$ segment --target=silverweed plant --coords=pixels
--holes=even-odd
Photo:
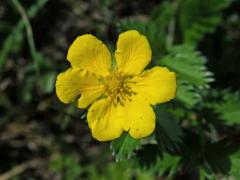
[[[66,1],[34,0],[30,1],[16,0],[0,1],[0,157],[1,161],[0,172],[0,180],[15,179],[54,179],[73,180],[77,179],[102,180],[152,180],[156,179],[185,180],[240,180],[240,156],[240,53],[239,49],[240,41],[239,31],[240,27],[240,0],[173,0],[163,1],[151,0],[147,1],[137,0]]]

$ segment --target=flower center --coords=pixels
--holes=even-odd
[[[124,101],[131,101],[131,96],[136,94],[129,86],[130,83],[136,83],[131,81],[132,77],[130,76],[124,76],[119,73],[111,73],[105,80],[105,91],[106,95],[111,97],[114,104],[115,105],[119,104],[124,105]]]
[[[108,94],[113,94],[118,92],[122,89],[123,85],[123,81],[121,77],[117,74],[112,74],[106,78],[106,82],[105,89]]]

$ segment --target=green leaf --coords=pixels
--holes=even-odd
[[[181,129],[176,120],[173,114],[164,110],[161,105],[159,105],[155,107],[156,117],[156,128],[155,133],[157,141],[161,148],[168,151],[173,152],[179,148],[179,144],[183,141],[181,139],[182,133]]]
[[[181,160],[183,167],[183,169],[189,171],[193,171],[197,170],[202,163],[203,160],[202,155],[203,149],[201,139],[197,132],[197,129],[195,129],[189,128],[191,129],[185,129],[183,137],[183,142],[181,145],[181,154],[182,160]],[[205,141],[205,136],[204,139]]]
[[[215,106],[215,111],[220,114],[220,118],[224,120],[226,123],[227,124],[232,125],[238,123],[240,123],[240,93],[238,92],[234,93],[228,93],[223,97],[223,101],[216,105]]]
[[[167,173],[168,178],[169,177],[172,177],[177,171],[180,159],[180,157],[171,155],[167,153],[162,153],[162,152],[158,145],[154,144],[148,144],[143,146],[136,152],[136,156],[134,158],[135,165],[139,168],[139,167],[143,170],[145,170],[153,174],[157,174],[161,176]]]
[[[206,174],[210,175],[216,173],[226,174],[229,172],[231,164],[230,161],[230,157],[229,159],[230,154],[234,152],[237,148],[235,142],[230,138],[224,138],[224,139],[213,142],[212,141],[209,137],[202,133],[203,129],[201,127],[197,127],[199,128],[195,129],[191,132],[190,130],[185,130],[184,135],[183,142],[181,146],[181,152],[183,168],[184,169],[188,170],[186,171],[194,170],[198,170],[199,167],[203,167],[206,172]]]
[[[221,14],[222,10],[226,8],[229,4],[230,0],[182,0],[180,4],[179,11],[179,19],[181,30],[183,34],[183,39],[184,43],[189,43],[195,45],[203,38],[206,33],[212,33],[220,22],[221,22]]]
[[[206,61],[205,57],[204,57],[197,51],[191,46],[187,45],[179,45],[174,47],[169,50],[169,54],[162,59],[161,58],[160,64],[161,64],[168,67],[172,70],[177,73],[177,78],[183,80],[184,80],[193,85],[200,86],[208,85],[208,83],[213,81],[212,74],[210,71],[208,71],[205,65]]]
[[[222,140],[220,141],[211,143],[207,143],[205,147],[204,146],[205,151],[204,156],[207,167],[209,167],[212,171],[216,172],[220,172],[226,174],[230,171],[231,164],[230,160],[229,155],[233,150],[233,148],[230,143],[229,140]]]
[[[232,177],[236,179],[236,180],[240,179],[240,170],[239,172],[240,164],[240,150],[239,150],[230,156],[231,162],[231,169],[229,174],[231,178]]]
[[[201,100],[201,96],[195,91],[194,87],[187,82],[182,81],[178,81],[177,84],[177,91],[176,95],[177,99],[184,103],[186,106],[191,108],[192,107],[196,104]]]
[[[136,149],[140,147],[140,141],[131,137],[128,133],[123,133],[120,138],[117,139],[112,141],[110,147],[111,150],[113,155],[115,156],[116,161],[119,161],[128,158],[130,158],[133,154]]]
[[[141,149],[140,149],[136,152],[136,156],[134,156],[134,162],[136,166],[136,167],[140,167],[142,169],[149,169],[155,166],[158,158],[159,157],[161,156],[161,151],[158,145],[154,144],[147,144],[143,146],[142,145]]]
[[[209,171],[204,168],[200,168],[199,173],[200,177],[198,178],[201,180],[207,180],[205,179],[210,180],[218,180],[214,173],[209,172]]]
[[[163,153],[162,158],[157,162],[156,169],[159,171],[157,171],[160,176],[164,175],[167,171],[168,173],[168,177],[172,177],[175,173],[176,175],[177,170],[179,166],[177,165],[179,165],[180,157],[178,156],[174,156],[167,153]]]

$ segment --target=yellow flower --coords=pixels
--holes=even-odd
[[[151,134],[155,128],[155,114],[151,106],[160,103],[166,102],[174,98],[176,90],[176,77],[174,72],[170,72],[167,68],[157,66],[149,70],[142,71],[150,63],[152,54],[150,46],[146,37],[135,30],[130,30],[119,35],[114,61],[112,62],[111,54],[105,44],[104,44],[94,36],[89,34],[79,36],[70,47],[67,56],[68,61],[70,62],[72,67],[66,71],[58,75],[56,83],[56,93],[59,99],[64,103],[69,103],[78,98],[77,104],[79,108],[85,108],[89,106],[87,117],[88,124],[91,130],[93,137],[100,141],[105,141],[114,139],[119,137],[123,131],[128,131],[133,138],[140,138],[145,137]]]

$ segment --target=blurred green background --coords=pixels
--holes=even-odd
[[[86,122],[86,110],[78,109],[73,105],[64,105],[57,98],[55,94],[55,83],[56,75],[69,67],[66,57],[68,48],[77,36],[88,33],[93,34],[106,43],[114,51],[119,32],[129,29],[136,29],[147,36],[153,49],[153,60],[152,65],[161,65],[166,66],[180,74],[180,82],[184,82],[179,90],[176,102],[166,108],[175,109],[175,114],[181,127],[191,129],[189,122],[185,123],[186,117],[190,117],[190,125],[195,118],[205,115],[212,115],[204,106],[209,102],[218,102],[231,93],[238,92],[240,87],[240,0],[175,0],[169,1],[145,0],[77,0],[0,0],[0,7],[0,163],[0,180],[9,179],[103,179],[115,180],[134,179],[169,179],[169,173],[171,178],[180,179],[188,179],[211,178],[198,171],[187,171],[181,170],[180,166],[168,159],[153,172],[149,168],[152,162],[142,169],[130,161],[134,156],[116,162],[111,149],[108,142],[100,143],[93,139]],[[185,62],[176,65],[170,61],[175,57],[180,57],[179,53],[191,60],[197,59],[202,69],[208,69],[202,78],[189,80],[192,76],[195,64]],[[235,139],[235,145],[240,142],[239,129],[234,129],[234,138],[231,134],[232,128],[225,127],[225,123],[221,128],[220,137],[227,137],[230,133],[230,138]],[[121,143],[120,148],[113,142],[112,146],[119,149],[118,155],[127,150]],[[233,106],[236,112],[240,107],[238,93],[238,98]],[[146,150],[150,155],[154,151],[150,145]],[[240,117],[239,110],[235,116],[234,124]],[[178,115],[184,112],[190,112],[187,116]],[[229,110],[221,106],[219,112]],[[212,127],[218,130],[219,126],[213,123]],[[142,159],[143,163],[148,163],[148,158]],[[168,152],[184,157],[175,152],[166,150]],[[143,144],[151,142],[151,140],[143,140]],[[135,151],[135,145],[130,151]],[[240,170],[240,155],[238,161]],[[207,85],[207,89],[200,89]],[[201,72],[195,75],[202,76]],[[190,158],[190,161],[198,161]],[[199,109],[195,107],[204,107]]]

